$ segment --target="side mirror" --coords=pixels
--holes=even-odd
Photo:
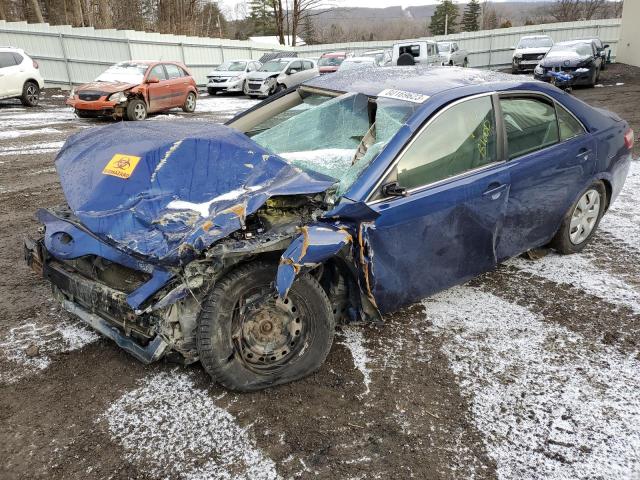
[[[298,73],[298,70],[293,68],[289,68],[291,69],[288,69],[286,73],[289,74],[293,74]]]
[[[384,196],[390,196],[394,197],[398,196],[400,197],[404,197],[408,196],[408,192],[406,188],[400,186],[397,181],[393,181],[382,186],[382,192]]]
[[[516,46],[512,46],[508,48],[511,50],[516,50]]]
[[[601,48],[605,49],[610,48],[610,45],[608,44],[606,44]]]
[[[155,83],[159,83],[161,81],[156,77],[149,77],[146,82],[147,83],[151,84]]]

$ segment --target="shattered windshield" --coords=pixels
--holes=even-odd
[[[591,44],[585,43],[580,43],[576,44],[556,44],[549,52],[549,56],[561,56],[564,54],[576,54],[579,56],[589,56],[593,54]]]
[[[318,64],[320,66],[340,66],[344,59],[344,57],[323,57],[319,59]]]
[[[231,61],[227,62],[224,62],[213,70],[220,71],[244,71],[246,66],[246,62],[240,61]]]
[[[388,98],[374,98],[358,93],[349,93],[334,97],[328,95],[303,93],[304,97],[301,103],[280,113],[256,126],[247,133],[257,143],[305,171],[320,173],[334,179],[338,183],[337,194],[342,194],[351,186],[366,167],[383,149],[419,105],[414,103]]]
[[[137,84],[142,83],[143,79],[149,65],[129,62],[121,62],[110,67],[104,72],[96,78],[96,81],[103,82],[114,82],[135,83]]]
[[[273,61],[269,61],[264,64],[259,70],[261,72],[279,72],[284,69],[285,66],[287,65],[288,61],[281,61],[275,60]]]

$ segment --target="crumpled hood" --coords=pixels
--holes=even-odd
[[[179,122],[149,121],[142,123],[123,123],[82,131],[69,138],[56,158],[56,166],[68,204],[83,225],[100,238],[124,251],[141,255],[149,262],[175,265],[190,260],[209,246],[242,227],[246,216],[254,212],[272,196],[320,193],[330,188],[334,181],[328,177],[304,173],[278,156],[271,154],[245,135],[227,126],[213,123],[184,121]]]
[[[247,77],[248,80],[259,80],[261,81],[267,78],[271,77],[275,77],[279,76],[281,72],[251,72]]]
[[[105,81],[97,82],[97,81],[81,85],[75,89],[76,93],[84,91],[98,91],[111,94],[114,93],[127,90],[138,85],[134,83],[120,82],[103,82]]]
[[[591,57],[580,55],[574,52],[549,52],[540,63],[541,66],[546,67],[564,66],[567,67],[575,67],[587,61]]]

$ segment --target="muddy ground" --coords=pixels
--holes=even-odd
[[[423,478],[427,479],[494,478],[640,478],[640,375],[640,260],[640,164],[634,163],[626,189],[605,219],[594,241],[582,254],[568,257],[550,255],[536,262],[514,259],[491,273],[386,317],[384,326],[354,325],[340,329],[326,364],[317,374],[293,384],[253,394],[234,394],[212,384],[200,366],[181,367],[163,362],[146,367],[79,324],[52,301],[49,288],[23,264],[22,237],[36,232],[35,209],[64,202],[53,164],[56,151],[72,132],[109,122],[77,119],[66,106],[62,92],[48,89],[39,108],[26,109],[13,101],[0,102],[0,453],[0,479],[118,479]],[[640,70],[615,64],[602,74],[600,87],[574,90],[573,94],[591,104],[618,112],[640,133]],[[254,103],[244,97],[201,97],[195,117],[221,122]],[[147,121],[186,121],[194,117],[173,111]]]

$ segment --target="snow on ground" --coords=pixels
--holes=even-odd
[[[55,142],[48,142],[24,145],[18,146],[0,147],[0,156],[11,156],[46,153],[56,152],[64,145],[64,141],[57,141]]]
[[[444,337],[444,350],[455,373],[459,378],[462,391],[469,398],[474,422],[483,435],[488,452],[497,462],[498,479],[584,479],[605,478],[628,479],[640,477],[640,398],[637,394],[640,384],[640,363],[600,344],[595,344],[559,326],[545,322],[544,318],[495,296],[470,287],[455,287],[424,301],[428,319],[433,322],[435,333]]]
[[[147,473],[156,478],[183,478],[189,480],[228,480],[233,479],[266,480],[279,478],[273,461],[265,456],[254,444],[247,431],[240,426],[232,415],[215,404],[205,390],[196,387],[189,374],[174,372],[159,373],[142,380],[140,387],[126,393],[110,406],[98,421],[105,421],[110,434],[125,449],[128,460],[144,468]]]
[[[213,97],[215,96],[199,97],[195,113],[217,113],[228,114],[232,116],[250,108],[258,104],[260,100],[251,99],[243,97],[221,96],[220,95]]]
[[[509,260],[506,264],[514,266],[519,269],[547,279],[556,283],[570,285],[581,289],[587,293],[613,304],[630,308],[635,314],[640,314],[640,291],[635,287],[627,283],[623,280],[603,270],[589,260],[586,256],[578,254],[574,255],[562,255],[552,253],[537,261],[531,261],[520,257]]]
[[[4,383],[11,384],[46,368],[51,364],[51,355],[77,350],[99,339],[99,335],[78,323],[66,321],[60,321],[54,324],[41,324],[32,320],[10,330],[4,339],[0,339],[0,360],[6,361],[8,368],[0,369],[0,384]],[[30,349],[36,350],[30,353]]]
[[[9,139],[13,139],[27,136],[42,135],[48,135],[62,133],[58,130],[53,128],[41,128],[39,129],[27,129],[19,130],[21,129],[14,130],[0,131],[0,140]]]
[[[0,131],[6,131],[10,129],[32,127],[36,125],[42,125],[62,123],[78,120],[73,111],[67,107],[58,108],[43,110],[22,109],[18,112],[11,112],[5,115],[6,109],[0,110]]]
[[[347,326],[343,328],[342,335],[341,344],[347,347],[352,356],[355,368],[363,375],[363,382],[365,387],[365,391],[359,395],[361,397],[370,393],[371,375],[371,371],[368,365],[372,363],[364,344],[364,338],[362,328],[357,326]]]
[[[609,233],[626,244],[640,250],[640,203],[638,200],[638,192],[640,192],[640,160],[636,160],[631,163],[631,167],[627,178],[623,190],[602,219],[599,228]]]

